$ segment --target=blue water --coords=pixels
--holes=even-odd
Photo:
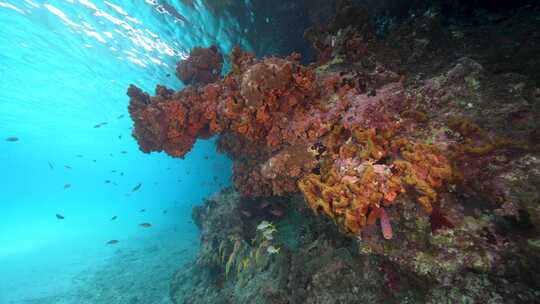
[[[216,152],[212,140],[198,142],[193,152],[183,160],[169,158],[162,153],[142,154],[131,134],[131,121],[127,112],[126,88],[132,83],[150,92],[159,83],[179,90],[183,85],[174,76],[175,65],[193,46],[216,44],[226,53],[236,44],[249,48],[242,36],[243,29],[229,19],[213,17],[198,1],[196,7],[185,7],[178,1],[170,1],[181,16],[168,12],[159,0],[140,0],[0,0],[0,141],[0,303],[123,303],[129,292],[114,288],[119,284],[117,265],[122,264],[121,274],[140,280],[144,280],[144,264],[173,270],[180,265],[179,257],[193,255],[197,247],[197,230],[190,218],[192,205],[200,204],[205,197],[230,184],[230,160]],[[112,299],[96,282],[116,290]],[[153,225],[146,230],[138,225],[147,221]],[[164,277],[162,282],[153,282],[154,286],[166,286]],[[115,245],[105,245],[111,239],[120,241]],[[177,265],[163,265],[171,258]],[[9,137],[17,137],[19,141],[5,141]],[[55,214],[62,214],[66,219],[58,220]],[[139,183],[140,190],[131,191]]]

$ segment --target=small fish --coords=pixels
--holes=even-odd
[[[19,141],[19,138],[17,137],[9,137],[5,139],[6,141],[10,142],[14,142]]]
[[[125,174],[122,172],[120,172],[120,176],[123,176]]]
[[[66,218],[64,216],[60,214],[56,214],[56,218],[59,220],[62,220]]]
[[[123,154],[127,154],[128,152],[124,150],[123,150],[119,153]]]
[[[241,212],[244,216],[249,218],[250,216],[251,218],[251,214],[250,212],[245,210],[241,210]]]
[[[105,180],[106,185],[107,184],[111,183],[111,181],[109,180]]]
[[[163,214],[167,214],[167,210],[163,210],[162,214],[163,212]]]
[[[145,212],[147,210],[144,209],[142,209],[138,212]]]
[[[98,161],[94,159],[91,161],[96,162]]]
[[[148,228],[152,226],[150,223],[142,223],[138,225],[145,228]]]
[[[121,139],[122,137],[122,135],[120,135],[119,134],[118,139]]]
[[[118,119],[122,119],[124,116],[124,114],[120,115],[116,118]]]
[[[113,221],[117,219],[117,216],[113,216],[111,219],[111,221]]]
[[[108,156],[113,157],[113,154],[111,153],[108,154],[110,155]]]
[[[64,187],[64,189],[68,189],[71,188],[71,184],[65,184]]]
[[[259,207],[262,209],[263,209],[269,206],[269,202],[267,201],[262,201]]]
[[[102,122],[97,124],[93,127],[96,128],[100,128],[100,127],[105,125],[108,123],[106,122]]]
[[[209,158],[209,156],[204,156],[204,159],[208,160]]]
[[[67,169],[72,169],[72,167],[68,165],[65,165],[63,166]]]
[[[116,170],[111,170],[111,173],[116,173]]]
[[[79,154],[77,155],[76,156],[76,157],[81,158],[84,156],[80,154]]]
[[[188,20],[182,15],[171,5],[166,2],[162,2],[161,5],[165,12],[173,16],[177,19],[183,21],[184,23],[188,23]]]
[[[166,77],[170,77],[172,75],[170,74],[166,74]]]
[[[280,249],[279,246],[277,249],[275,246],[271,245],[268,247],[267,248],[267,252],[270,254],[275,254],[279,253]]]
[[[116,182],[112,182],[112,184],[116,186],[118,184]]]
[[[108,245],[113,245],[119,243],[119,241],[117,240],[111,240],[106,243]]]
[[[267,221],[263,221],[257,226],[257,230],[266,230],[267,228],[271,228],[272,226],[273,225],[269,222]]]
[[[132,192],[138,191],[141,187],[143,185],[140,183],[136,185],[132,190]]]
[[[48,162],[49,168],[52,170],[54,170],[54,167],[51,162]]]

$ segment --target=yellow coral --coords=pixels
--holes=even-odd
[[[305,197],[311,209],[318,214],[322,211],[327,216],[331,218],[340,226],[350,233],[357,234],[367,225],[373,225],[385,210],[381,210],[381,204],[387,206],[393,204],[397,196],[409,189],[413,190],[417,201],[427,213],[431,213],[433,204],[437,199],[437,188],[441,187],[443,183],[451,178],[452,172],[449,162],[433,145],[415,142],[404,138],[396,138],[390,142],[394,133],[378,134],[375,129],[355,129],[348,139],[342,128],[335,128],[326,139],[326,145],[331,147],[329,159],[356,159],[338,170],[338,166],[334,163],[321,167],[321,174],[308,174],[299,180],[298,185]],[[386,164],[376,164],[379,160],[390,155],[390,160],[385,160]]]

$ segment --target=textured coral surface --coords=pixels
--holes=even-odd
[[[177,63],[176,74],[179,79],[187,85],[194,84],[194,85],[201,84],[206,84],[214,82],[220,78],[221,71],[223,64],[223,58],[215,45],[208,48],[194,48],[191,52],[189,58],[188,58]]]
[[[516,11],[497,21],[485,21],[484,26],[472,27],[446,19],[432,7],[408,17],[407,21],[389,26],[382,38],[365,10],[341,0],[336,17],[305,32],[317,53],[318,61],[304,66],[297,52],[285,58],[270,57],[260,58],[236,48],[230,54],[231,71],[221,79],[191,82],[192,86],[176,92],[158,85],[154,97],[133,86],[128,89],[130,114],[135,124],[133,134],[143,152],[164,151],[174,157],[185,157],[197,139],[218,135],[218,150],[229,155],[234,162],[233,191],[216,196],[204,209],[196,209],[195,216],[204,231],[198,265],[176,275],[172,295],[176,303],[199,302],[183,295],[182,286],[196,273],[196,294],[209,296],[207,303],[531,303],[538,299],[540,279],[534,268],[540,261],[540,124],[539,58],[530,55],[540,50],[540,36],[531,34],[540,24],[532,11]],[[283,250],[262,260],[254,233],[260,220],[277,221],[277,241]],[[198,49],[183,63],[196,62],[198,54],[217,54],[215,49]],[[493,48],[493,40],[499,41],[500,48]]]
[[[220,145],[221,149],[238,160],[235,166],[235,182],[241,193],[247,196],[281,195],[301,190],[314,211],[321,210],[355,235],[367,224],[373,224],[384,212],[383,207],[392,204],[397,196],[411,190],[428,215],[437,199],[436,191],[452,176],[448,161],[434,145],[425,143],[424,136],[417,136],[414,129],[424,122],[424,114],[415,110],[416,102],[408,98],[397,74],[380,70],[374,72],[351,74],[321,72],[298,64],[299,54],[293,54],[286,59],[268,58],[257,60],[251,54],[235,49],[231,55],[233,70],[223,80],[201,87],[189,87],[177,92],[161,87],[156,88],[156,96],[150,97],[134,86],[129,88],[130,113],[135,123],[134,134],[144,152],[164,151],[172,156],[183,157],[192,147],[197,138],[226,133],[230,140],[245,140],[258,151],[250,155],[243,151],[231,151],[245,145]]]

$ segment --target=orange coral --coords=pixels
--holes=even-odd
[[[233,181],[239,192],[246,196],[260,196],[281,195],[300,189],[312,209],[333,219],[348,232],[357,234],[367,225],[380,221],[384,236],[388,238],[392,236],[390,221],[383,208],[395,204],[402,192],[410,191],[428,214],[437,198],[437,192],[452,175],[447,159],[434,146],[426,144],[412,136],[409,127],[415,123],[423,124],[428,120],[423,113],[408,106],[402,83],[396,81],[397,77],[382,77],[381,73],[365,75],[364,82],[376,85],[367,91],[364,85],[353,84],[349,75],[319,73],[298,63],[299,56],[295,54],[286,59],[270,58],[259,60],[250,54],[235,48],[231,54],[232,71],[224,79],[202,87],[189,87],[177,92],[158,86],[156,96],[152,97],[133,86],[127,91],[130,97],[129,112],[135,123],[134,134],[143,152],[164,151],[173,156],[182,157],[191,149],[196,139],[220,134],[219,148],[235,160]]]
[[[410,142],[401,138],[385,137],[379,134],[373,129],[355,129],[350,137],[337,140],[342,134],[335,130],[327,138],[327,143],[338,154],[333,157],[339,160],[335,162],[326,170],[322,171],[320,175],[312,174],[303,177],[299,182],[298,186],[305,196],[310,207],[317,213],[322,212],[333,219],[347,231],[354,234],[359,233],[365,225],[371,225],[378,219],[382,220],[382,206],[392,205],[400,193],[405,193],[409,189],[413,190],[418,201],[427,213],[431,213],[432,205],[437,199],[436,189],[442,186],[444,181],[451,179],[451,169],[448,161],[434,146],[421,143]],[[391,235],[389,223],[385,223],[386,227],[385,237]],[[383,157],[387,158],[384,164],[377,164]]]

